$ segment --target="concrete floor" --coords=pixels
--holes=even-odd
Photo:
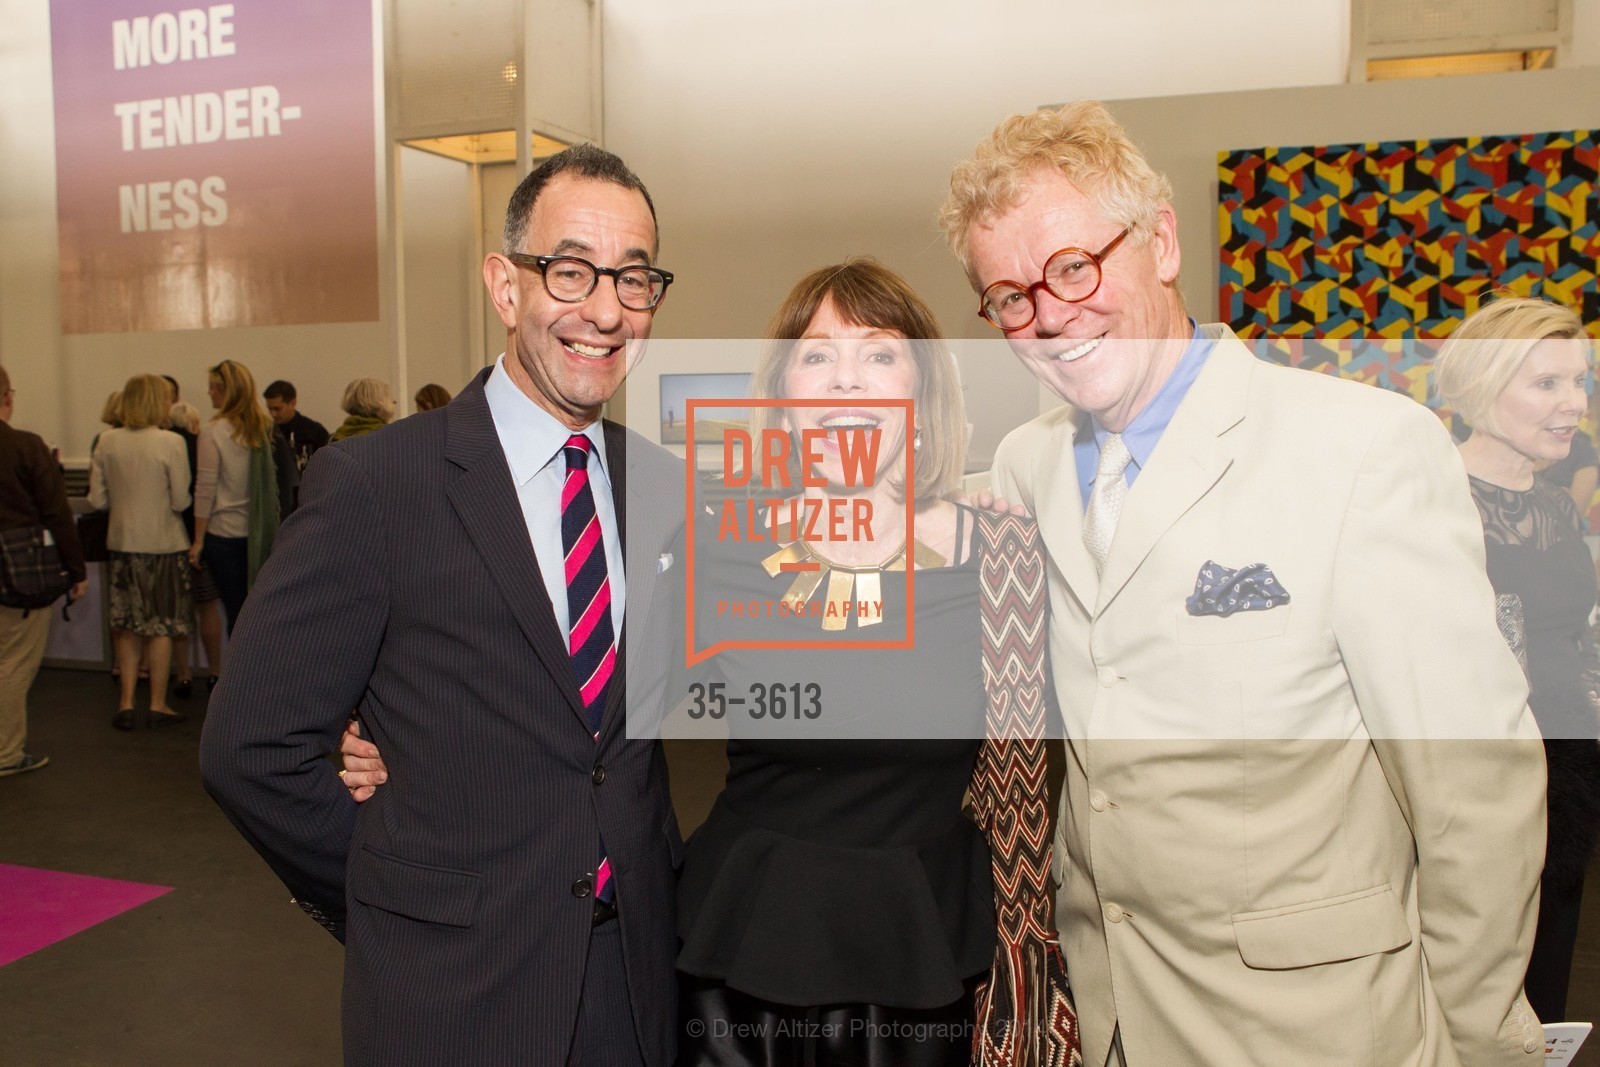
[[[51,756],[50,766],[36,773],[0,781],[0,862],[174,887],[175,891],[0,969],[0,1065],[202,1065],[285,1067],[338,1064],[341,951],[337,943],[288,903],[288,894],[202,791],[195,759],[205,696],[173,704],[191,714],[189,722],[160,731],[117,732],[109,727],[115,694],[103,674],[45,669],[33,689],[29,751]],[[677,741],[668,745],[675,799],[686,832],[702,820],[720,786],[725,765],[718,744]],[[1569,1014],[1574,1019],[1600,1020],[1600,891],[1587,896]],[[1600,1037],[1581,1051],[1576,1064],[1600,1067]]]

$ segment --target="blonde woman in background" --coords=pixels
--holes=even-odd
[[[123,425],[122,416],[122,391],[118,390],[109,394],[102,407],[99,420],[109,428],[118,428]],[[101,431],[92,438],[90,447],[91,457],[105,431]]]
[[[102,433],[91,462],[89,503],[97,509],[109,509],[109,616],[119,670],[120,698],[112,725],[130,731],[136,724],[135,698],[141,659],[147,656],[150,686],[149,726],[181,721],[186,717],[167,708],[166,699],[173,638],[189,633],[191,615],[189,577],[184,558],[190,542],[180,515],[190,504],[188,459],[182,438],[164,428],[168,414],[168,386],[159,376],[145,374],[130,378],[120,396],[121,426]]]
[[[195,535],[189,554],[190,564],[198,569],[202,560],[219,590],[227,616],[226,627],[230,634],[235,626],[252,577],[252,557],[262,558],[277,528],[276,475],[273,458],[273,424],[247,367],[233,360],[224,360],[209,371],[208,391],[217,413],[203,429],[198,441],[195,500]]]
[[[1503,609],[1520,617],[1530,686],[1529,705],[1544,737],[1548,771],[1547,841],[1535,938],[1525,981],[1526,996],[1539,1019],[1555,1022],[1566,1018],[1566,1001],[1586,869],[1600,835],[1600,755],[1595,744],[1600,727],[1591,693],[1600,682],[1588,624],[1598,587],[1583,533],[1582,517],[1567,491],[1534,476],[1537,466],[1566,458],[1586,407],[1592,353],[1579,318],[1567,308],[1539,299],[1508,297],[1489,303],[1467,318],[1442,347],[1434,369],[1435,390],[1473,429],[1460,450],[1484,527],[1488,575]]]
[[[347,416],[343,423],[330,435],[330,443],[372,432],[388,424],[395,415],[396,405],[387,382],[372,378],[357,378],[346,387],[341,405]]]
[[[191,404],[185,401],[180,401],[173,404],[169,410],[169,424],[175,430],[184,430],[198,438],[202,423],[201,412]]]
[[[418,413],[442,407],[449,403],[452,395],[443,387],[437,384],[429,383],[418,390],[414,398],[415,406]]]

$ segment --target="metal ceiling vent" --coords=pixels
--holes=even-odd
[[[1352,0],[1350,81],[1398,77],[1419,77],[1561,66],[1570,45],[1573,0]]]

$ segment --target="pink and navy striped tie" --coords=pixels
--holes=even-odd
[[[611,591],[604,545],[587,468],[592,446],[590,439],[580,434],[571,436],[563,448],[566,470],[562,493],[562,530],[569,623],[569,653],[584,705],[589,731],[598,740],[609,685],[615,668],[616,652],[611,614]],[[595,882],[596,900],[608,901],[612,898],[611,869],[602,844]]]

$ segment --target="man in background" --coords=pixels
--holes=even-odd
[[[941,221],[988,318],[1031,373],[1068,404],[1011,432],[994,455],[994,490],[1035,514],[1049,557],[1051,670],[1068,737],[1058,845],[1059,923],[1088,1064],[1445,1067],[1541,1063],[1542,1032],[1520,991],[1531,948],[1543,843],[1545,768],[1522,672],[1498,630],[1479,523],[1461,460],[1437,417],[1407,396],[1258,360],[1225,326],[1194,324],[1178,290],[1180,255],[1170,189],[1101,104],[1082,103],[1008,118],[954,172]]]
[[[328,443],[329,431],[320,423],[297,411],[297,391],[293,384],[284,380],[275,380],[266,387],[263,393],[267,407],[275,425],[275,432],[287,445],[293,457],[298,472],[303,473],[312,455]]]
[[[42,525],[55,540],[62,562],[74,584],[68,596],[75,601],[88,591],[87,571],[60,467],[39,435],[11,428],[15,397],[7,371],[0,366],[0,531]],[[42,660],[49,632],[51,609],[26,610],[0,606],[0,777],[8,777],[45,767],[49,757],[24,752],[27,730],[27,696]]]

